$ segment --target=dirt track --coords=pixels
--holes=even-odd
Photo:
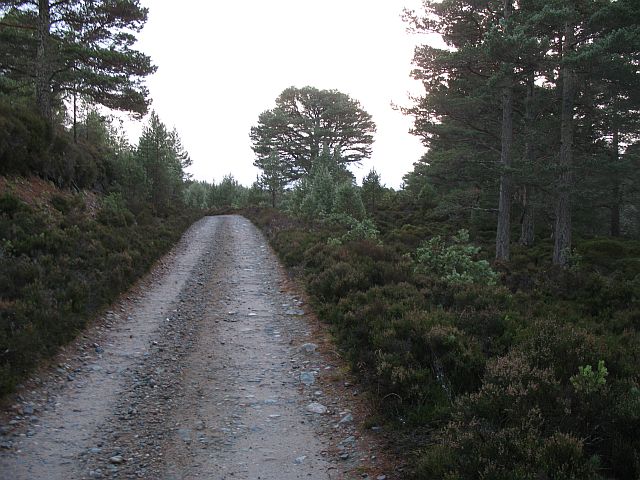
[[[338,395],[327,380],[340,378],[335,360],[313,349],[322,342],[305,312],[303,302],[287,288],[285,275],[260,232],[241,216],[207,217],[194,225],[170,255],[139,285],[56,359],[53,365],[37,375],[20,390],[8,410],[0,418],[0,479],[148,478],[153,479],[293,479],[384,478],[374,443],[360,432],[358,414],[350,394]]]

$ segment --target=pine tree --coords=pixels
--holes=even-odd
[[[357,220],[363,220],[366,214],[364,204],[358,188],[349,182],[343,182],[336,187],[333,208],[333,213],[347,215]]]
[[[85,96],[94,102],[110,108],[144,114],[149,103],[147,89],[142,83],[144,78],[156,70],[149,57],[132,48],[136,40],[135,34],[141,30],[147,18],[147,9],[141,6],[139,0],[101,0],[97,1],[71,0],[60,1],[44,0],[0,0],[0,12],[3,16],[0,26],[3,37],[29,39],[19,51],[10,51],[10,45],[0,46],[0,67],[14,83],[33,85],[38,110],[47,119],[53,119],[54,108],[63,96],[69,94]]]
[[[381,183],[381,178],[375,169],[371,169],[367,175],[362,179],[362,191],[361,195],[366,211],[371,215],[378,209],[384,193],[384,188]]]
[[[501,138],[501,151],[500,160],[501,168],[499,193],[498,216],[496,239],[496,260],[503,261],[508,261],[510,257],[511,206],[512,198],[512,176],[510,170],[512,166],[514,91],[514,66],[511,62],[502,60],[500,67],[502,107]],[[502,26],[501,32],[506,38],[511,32],[510,25],[513,7],[513,0],[504,0]],[[503,44],[509,42],[499,42]]]
[[[322,217],[333,212],[335,189],[335,182],[327,165],[323,162],[316,162],[306,182],[306,191],[300,207],[301,213],[307,217],[312,218]]]
[[[182,202],[182,189],[185,176],[182,166],[190,163],[189,157],[182,147],[177,133],[168,131],[167,127],[162,123],[156,113],[152,111],[147,125],[143,131],[136,152],[136,156],[145,169],[151,201],[156,212],[160,213],[165,212],[171,205]]]
[[[623,179],[630,174],[628,163],[621,161],[624,145],[632,142],[637,126],[639,72],[637,68],[639,45],[636,18],[640,15],[638,3],[631,0],[613,2],[602,0],[538,0],[473,2],[468,0],[444,0],[440,2],[425,2],[425,15],[407,15],[416,29],[439,32],[450,48],[444,49],[422,46],[416,50],[414,77],[424,82],[425,94],[407,112],[415,116],[414,133],[420,135],[429,150],[410,176],[421,185],[427,182],[443,193],[443,203],[455,199],[461,211],[466,208],[497,212],[496,259],[505,261],[509,256],[510,213],[514,196],[520,200],[521,244],[532,245],[535,233],[535,215],[554,218],[554,264],[566,265],[571,249],[574,209],[580,209],[580,228],[590,233],[602,232],[602,225],[592,226],[598,211],[606,207],[610,213],[610,232],[617,235],[621,230],[620,214],[624,207],[626,186]]]
[[[508,255],[510,206],[510,180],[511,147],[507,142],[513,134],[509,123],[513,109],[513,68],[508,65],[514,62],[504,45],[508,42],[503,3],[496,0],[488,2],[475,2],[463,0],[446,0],[442,2],[426,1],[424,15],[408,14],[408,19],[418,31],[437,31],[450,48],[437,48],[425,45],[415,50],[413,77],[421,81],[426,93],[419,98],[415,106],[405,111],[415,117],[414,133],[420,136],[429,150],[416,167],[416,171],[421,170],[420,176],[427,172],[428,183],[437,190],[445,192],[444,203],[457,203],[460,211],[485,209],[498,212],[501,223],[498,229],[503,235],[495,244],[505,248],[497,250],[498,257]],[[502,213],[494,206],[502,189]],[[419,193],[425,181],[421,181],[415,187]]]
[[[310,174],[316,161],[325,148],[334,155],[342,167],[350,163],[356,163],[370,156],[376,126],[368,113],[363,110],[358,102],[347,95],[335,90],[321,90],[311,87],[298,88],[292,87],[283,91],[276,101],[276,107],[260,114],[257,125],[251,128],[252,147],[257,156],[255,165],[262,169],[272,152],[276,152],[281,164],[281,170],[290,183]]]
[[[170,147],[175,157],[175,159],[180,168],[182,176],[182,181],[186,182],[191,179],[192,175],[185,170],[192,165],[193,161],[183,145],[180,137],[176,128],[175,128],[168,134]]]
[[[258,162],[261,166],[262,172],[258,181],[260,186],[269,192],[272,207],[275,208],[277,204],[277,196],[281,193],[288,182],[282,163],[276,151],[272,151],[267,157]]]

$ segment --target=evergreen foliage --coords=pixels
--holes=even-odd
[[[267,190],[271,198],[271,205],[274,209],[277,205],[278,196],[282,194],[284,187],[289,183],[283,168],[283,164],[280,160],[276,151],[270,152],[266,158],[259,162],[258,162],[263,172],[259,178],[259,186]]]
[[[382,184],[380,175],[372,168],[367,175],[362,180],[361,197],[366,210],[370,215],[374,214],[381,203],[384,192],[384,188]]]
[[[92,2],[80,0],[55,1],[1,0],[0,6],[0,69],[4,90],[34,95],[38,110],[43,117],[50,121],[65,96],[82,96],[109,108],[134,112],[140,115],[145,114],[149,102],[147,89],[143,83],[144,78],[156,70],[148,56],[132,48],[136,40],[135,34],[141,30],[147,19],[147,9],[141,6],[139,0],[103,0]]]
[[[333,212],[339,214],[347,215],[358,220],[362,220],[365,216],[365,211],[364,204],[361,197],[359,189],[352,184],[347,182],[337,185],[335,192],[335,198],[333,208]]]
[[[263,185],[260,181],[256,181],[252,186],[248,188],[240,184],[231,174],[226,174],[219,183],[214,182],[210,183],[205,181],[192,182],[187,182],[184,189],[184,200],[186,204],[195,208],[207,209],[216,212],[221,212],[249,207],[266,206],[271,205],[271,193]]]
[[[494,212],[492,216],[480,215],[497,226],[497,259],[508,261],[513,220],[519,218],[522,245],[532,246],[535,238],[552,234],[547,225],[553,224],[554,263],[566,265],[574,234],[616,234],[637,229],[637,220],[622,216],[622,212],[639,208],[632,186],[636,172],[624,158],[625,146],[633,143],[637,130],[640,78],[637,67],[640,39],[636,23],[628,19],[639,16],[637,1],[492,1],[481,3],[463,0],[447,0],[440,2],[424,1],[424,12],[407,12],[407,19],[417,31],[439,32],[448,47],[441,49],[425,45],[415,51],[413,77],[421,81],[426,91],[407,112],[415,117],[414,131],[430,149],[410,176],[408,184],[419,191],[426,182],[452,207],[445,212],[452,218],[465,216],[465,211]]]
[[[162,123],[156,113],[152,111],[147,126],[144,128],[135,152],[136,161],[142,165],[146,173],[147,184],[151,202],[156,213],[163,213],[172,205],[181,202],[183,194],[182,190],[183,184],[187,177],[184,169],[191,165],[191,159],[182,146],[180,139],[176,131],[168,131],[166,126]]]
[[[426,0],[422,12],[406,12],[414,30],[441,34],[447,48],[417,47],[413,74],[425,91],[406,112],[414,116],[414,132],[429,149],[396,191],[384,186],[377,171],[371,169],[358,188],[348,166],[370,156],[375,124],[357,101],[335,90],[290,87],[280,94],[273,109],[263,112],[249,135],[261,174],[249,189],[228,173],[220,182],[192,181],[186,170],[192,162],[176,130],[170,130],[153,111],[137,144],[133,146],[96,106],[145,113],[149,97],[141,80],[155,70],[148,57],[132,48],[148,13],[138,0],[64,1],[0,0],[0,175],[37,175],[63,188],[47,200],[47,210],[28,205],[15,191],[12,176],[0,197],[0,394],[10,390],[31,368],[82,329],[87,320],[138,277],[164,252],[199,211],[222,213],[241,209],[265,231],[284,263],[300,275],[319,318],[331,324],[339,346],[377,406],[375,421],[384,423],[393,442],[412,452],[408,475],[418,478],[469,479],[640,479],[640,386],[638,378],[640,298],[640,144],[638,137],[640,102],[640,4],[635,0]],[[90,189],[99,201],[91,208],[85,198]],[[495,262],[491,265],[485,253],[495,246]],[[74,108],[65,116],[65,100]]]
[[[314,167],[306,183],[306,187],[307,191],[300,206],[301,213],[308,218],[313,218],[322,217],[328,215],[333,211],[334,203],[335,183],[327,165],[323,163],[318,162]]]
[[[451,284],[467,284],[478,283],[488,285],[496,285],[497,275],[486,260],[478,260],[474,258],[479,253],[480,248],[469,244],[469,232],[461,229],[452,239],[452,243],[448,246],[439,235],[423,243],[416,251],[416,272],[429,274],[437,277],[441,280]]]
[[[273,159],[278,158],[277,174],[289,183],[311,173],[316,162],[323,153],[327,152],[335,157],[337,165],[343,168],[347,164],[357,162],[370,156],[375,126],[370,115],[361,108],[359,102],[336,90],[321,90],[311,87],[298,88],[290,87],[282,92],[276,100],[276,107],[260,114],[257,125],[251,128],[252,147],[257,156],[254,164],[268,175],[273,175],[274,168]]]
[[[209,199],[209,192],[211,185],[204,181],[195,181],[197,182],[192,182],[185,187],[184,192],[184,201],[187,206],[199,209],[205,209],[210,208]]]

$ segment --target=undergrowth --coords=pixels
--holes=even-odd
[[[542,260],[551,246],[542,242],[535,248],[514,247],[513,262],[494,273],[480,250],[442,223],[409,223],[382,219],[382,233],[374,239],[346,237],[348,230],[327,220],[307,223],[271,209],[254,209],[243,212],[265,232],[283,261],[300,276],[319,316],[331,325],[341,348],[374,399],[399,444],[410,447],[412,476],[419,479],[636,479],[640,477],[640,334],[640,270],[638,241],[595,239],[579,241],[574,255],[581,260],[568,270],[557,269]]]
[[[196,213],[176,212],[161,218],[142,213],[137,216],[130,212],[120,196],[113,194],[104,198],[100,209],[95,216],[90,215],[80,195],[56,195],[50,200],[50,210],[30,206],[8,192],[0,197],[0,396],[10,392],[41,360],[54,354],[60,346],[74,338],[96,314],[149,269],[153,262],[169,249],[196,218]]]

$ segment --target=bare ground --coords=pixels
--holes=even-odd
[[[190,228],[176,248],[148,276],[70,346],[19,390],[0,417],[0,479],[82,479],[86,478],[213,479],[286,479],[393,478],[382,450],[380,434],[363,428],[366,406],[356,387],[345,381],[341,360],[287,278],[261,233],[242,216],[207,217]],[[311,405],[327,409],[323,414],[310,411]]]

